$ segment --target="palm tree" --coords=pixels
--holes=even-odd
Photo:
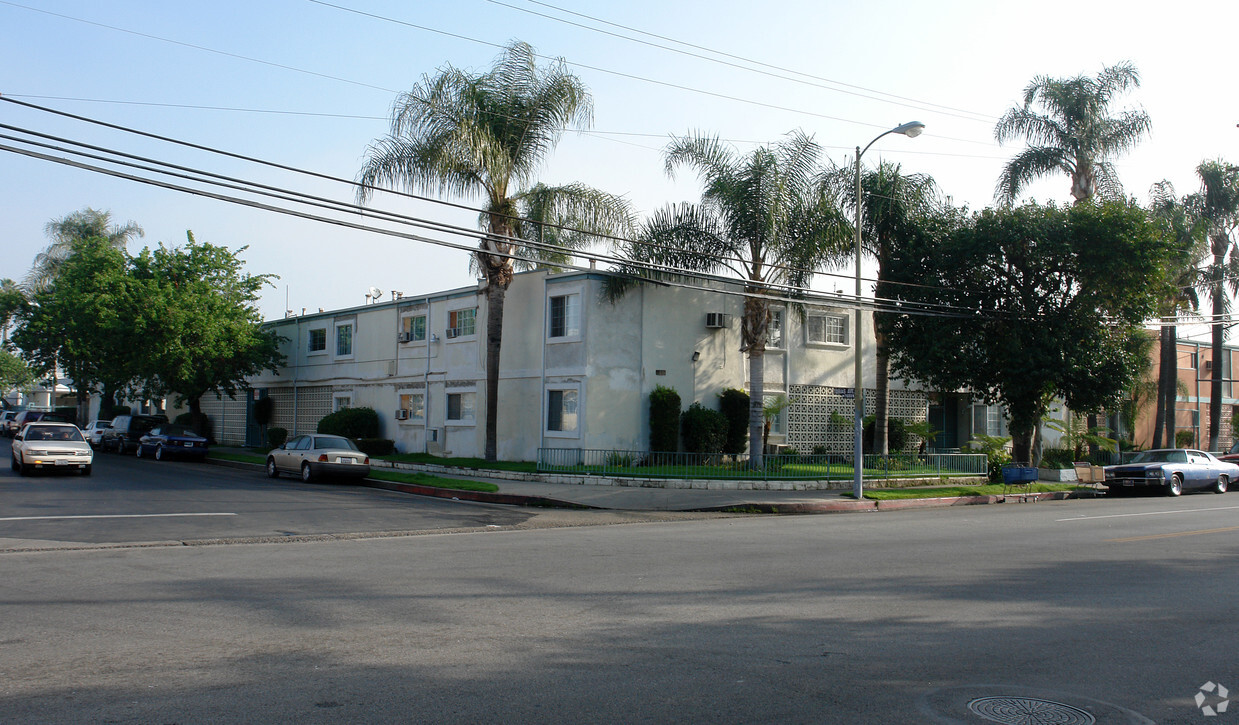
[[[1025,89],[1023,106],[1010,109],[1001,118],[995,128],[995,137],[1001,144],[1022,137],[1030,146],[1015,156],[1003,169],[996,188],[996,198],[1002,203],[1012,203],[1032,180],[1057,173],[1064,173],[1071,177],[1071,194],[1077,203],[1091,199],[1096,191],[1111,197],[1121,197],[1122,189],[1110,159],[1130,149],[1149,132],[1150,119],[1143,110],[1126,110],[1110,116],[1110,107],[1117,95],[1139,86],[1139,74],[1130,62],[1104,68],[1096,78],[1081,75],[1074,78],[1060,79],[1038,76]]]
[[[1169,276],[1168,296],[1163,299],[1160,311],[1163,322],[1160,329],[1160,349],[1159,374],[1156,387],[1156,409],[1153,448],[1161,448],[1164,434],[1168,445],[1173,445],[1176,419],[1175,406],[1178,390],[1177,337],[1176,318],[1180,312],[1194,312],[1199,308],[1198,286],[1204,278],[1200,270],[1208,251],[1202,227],[1193,217],[1189,209],[1176,195],[1172,183],[1163,180],[1151,188],[1151,213],[1162,221],[1178,254],[1167,271]]]
[[[1219,160],[1202,162],[1196,169],[1202,184],[1201,191],[1188,197],[1186,204],[1204,225],[1213,261],[1204,271],[1206,291],[1212,302],[1212,361],[1209,424],[1209,450],[1218,450],[1221,418],[1225,317],[1231,308],[1226,289],[1232,294],[1239,292],[1239,250],[1231,237],[1239,223],[1239,167]]]
[[[936,185],[932,177],[922,174],[902,174],[900,165],[882,161],[877,168],[862,175],[864,206],[862,221],[865,252],[876,258],[878,264],[876,294],[878,299],[889,299],[889,277],[891,258],[920,217],[931,210],[936,203]],[[886,313],[875,312],[873,317],[876,347],[876,387],[874,399],[876,415],[873,440],[874,452],[886,455],[888,451],[887,431],[889,412],[889,357],[884,329]],[[828,173],[822,180],[842,197],[846,205],[855,208],[856,200],[853,168],[841,168]]]
[[[51,244],[35,257],[34,263],[23,284],[26,290],[32,293],[45,290],[52,284],[64,262],[73,252],[74,242],[95,237],[105,239],[112,247],[124,251],[132,238],[143,236],[144,232],[140,226],[131,221],[123,225],[112,224],[110,212],[87,208],[48,222],[45,226],[45,232],[52,240]]]
[[[745,280],[744,312],[741,330],[742,348],[749,358],[750,401],[749,432],[750,466],[761,467],[764,423],[764,356],[771,318],[768,296],[780,294],[782,286],[805,287],[815,270],[835,261],[849,248],[848,226],[833,198],[818,184],[820,147],[802,132],[794,132],[779,144],[760,147],[744,155],[715,137],[693,135],[673,139],[665,151],[665,169],[670,176],[683,166],[696,170],[705,187],[700,205],[683,204],[658,211],[646,222],[640,240],[622,251],[628,262],[620,270],[651,277],[647,264],[668,265],[687,272],[731,273]]]
[[[497,460],[498,389],[505,296],[516,269],[538,262],[563,262],[563,250],[544,247],[541,242],[567,247],[582,247],[594,239],[589,232],[624,232],[632,220],[626,202],[581,185],[554,187],[532,184],[533,177],[568,126],[587,128],[592,119],[592,101],[586,88],[561,60],[539,69],[533,47],[516,41],[504,49],[491,70],[479,76],[448,66],[396,97],[388,135],[373,142],[357,178],[359,201],[366,201],[376,187],[393,187],[419,192],[481,197],[485,204],[478,223],[484,233],[472,263],[486,279],[486,460]],[[546,227],[543,223],[575,227],[570,232]]]

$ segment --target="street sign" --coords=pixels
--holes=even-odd
[[[833,390],[835,394],[846,399],[854,399],[855,395],[854,388],[834,388]]]

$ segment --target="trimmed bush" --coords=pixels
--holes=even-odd
[[[1065,469],[1072,468],[1075,459],[1073,450],[1066,448],[1045,448],[1042,452],[1040,467],[1055,469]]]
[[[281,427],[269,427],[266,431],[266,442],[269,448],[273,449],[281,446],[288,440],[288,430]]]
[[[357,440],[369,438],[380,438],[380,424],[378,414],[374,409],[366,407],[346,408],[326,416],[318,422],[316,433],[338,435]]]
[[[889,453],[896,453],[904,451],[908,441],[908,435],[903,420],[889,416],[887,439]],[[874,441],[875,420],[867,418],[863,432],[863,444],[865,453],[873,453]]]
[[[659,385],[650,394],[650,450],[657,452],[674,452],[678,450],[678,444],[681,408],[681,400],[679,395],[674,389]]]
[[[372,457],[390,455],[395,451],[394,440],[375,438],[363,438],[356,441],[358,448],[364,453]]]
[[[727,438],[728,420],[721,412],[706,408],[699,403],[694,402],[682,415],[682,429],[685,448],[689,453],[716,454],[722,453]]]
[[[1175,434],[1175,446],[1179,448],[1187,448],[1192,447],[1195,439],[1194,431],[1187,429],[1177,430]]]
[[[725,416],[727,423],[727,429],[723,452],[730,455],[737,455],[743,453],[746,447],[749,428],[750,404],[750,396],[745,391],[737,389],[728,389],[720,393],[720,411]]]

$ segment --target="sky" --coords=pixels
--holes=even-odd
[[[1153,120],[1151,136],[1115,163],[1127,193],[1146,202],[1151,184],[1169,179],[1181,195],[1199,189],[1194,169],[1204,159],[1239,161],[1239,95],[1231,68],[1239,4],[1232,1],[1158,3],[1058,0],[1035,3],[952,1],[933,3],[818,0],[814,2],[494,0],[399,2],[384,0],[276,0],[191,3],[126,0],[0,0],[0,96],[343,180],[339,182],[275,169],[1,102],[0,124],[61,138],[351,203],[368,143],[385,135],[395,96],[445,65],[483,73],[511,40],[527,41],[545,58],[563,58],[594,95],[594,122],[590,132],[567,131],[538,177],[547,184],[580,182],[629,199],[642,217],[670,203],[699,200],[701,187],[691,172],[667,177],[660,153],[674,134],[717,134],[743,152],[799,129],[815,138],[833,164],[851,164],[857,146],[906,121],[926,123],[921,137],[885,136],[864,155],[865,165],[894,160],[907,172],[930,174],[953,203],[979,209],[991,204],[1000,169],[1022,146],[996,144],[993,126],[1035,76],[1071,77],[1129,60],[1140,71],[1141,87],[1118,100],[1116,108],[1144,108]],[[116,222],[136,221],[146,233],[129,247],[184,244],[187,229],[199,240],[239,250],[250,273],[279,275],[259,302],[264,317],[365,305],[368,289],[416,295],[474,284],[467,251],[259,209],[0,151],[0,276],[20,281],[47,242],[46,223],[86,207],[108,211]],[[382,193],[369,202],[372,208],[475,229],[476,212]],[[1069,181],[1064,175],[1035,183],[1025,198],[1069,204]],[[317,211],[347,225],[372,225],[371,217]],[[472,248],[470,237],[421,231],[425,237]],[[851,289],[847,277],[820,276],[818,289]],[[476,207],[479,199],[457,198],[451,202]],[[1204,326],[1180,332],[1202,336]]]

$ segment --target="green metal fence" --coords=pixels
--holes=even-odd
[[[750,468],[747,455],[733,456],[705,454],[558,448],[539,448],[537,470],[546,473],[570,473],[645,478],[789,480],[851,479],[854,475],[853,457],[841,454],[807,455],[765,455],[761,469]],[[987,457],[983,454],[934,453],[922,455],[911,454],[867,455],[863,457],[863,475],[866,480],[897,478],[935,478],[945,476],[986,476],[988,469]]]

